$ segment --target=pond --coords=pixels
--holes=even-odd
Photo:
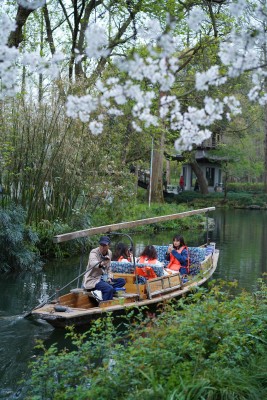
[[[1,294],[0,303],[0,353],[1,357],[0,374],[0,399],[23,399],[22,384],[18,382],[27,374],[27,364],[35,355],[34,347],[37,339],[43,340],[47,346],[57,342],[59,347],[67,346],[63,330],[56,330],[46,323],[36,322],[23,318],[23,313],[29,311],[47,296],[53,294],[57,288],[61,288],[79,274],[80,270],[84,270],[87,260],[87,256],[82,260],[78,258],[61,262],[52,262],[47,264],[41,273],[32,274],[28,273],[1,277],[0,282],[0,290]],[[238,280],[241,287],[249,291],[255,290],[257,286],[257,279],[262,276],[262,272],[267,272],[267,249],[266,245],[267,233],[267,212],[256,210],[217,210],[209,215],[215,219],[215,229],[208,234],[212,241],[216,242],[216,247],[220,248],[220,256],[218,266],[213,278],[221,278],[227,280]],[[153,236],[141,235],[134,236],[134,241],[137,245],[137,251],[146,244],[168,244],[174,232],[165,231]],[[203,232],[196,235],[189,231],[184,233],[187,244],[193,246],[204,241],[206,236]]]

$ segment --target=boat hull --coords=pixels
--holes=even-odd
[[[199,275],[194,277],[185,284],[178,285],[174,280],[173,287],[171,284],[167,287],[166,282],[171,280],[165,277],[161,279],[161,285],[166,287],[159,290],[153,289],[153,285],[157,284],[160,278],[148,281],[147,290],[142,292],[129,294],[125,297],[117,298],[111,301],[106,302],[96,303],[95,299],[88,297],[88,293],[84,293],[81,289],[60,297],[60,304],[64,309],[64,311],[55,311],[55,302],[47,304],[37,309],[33,310],[31,314],[35,317],[46,321],[54,327],[64,328],[71,325],[78,326],[84,326],[89,325],[92,320],[102,317],[110,313],[116,316],[130,309],[138,309],[151,306],[184,296],[198,287],[203,285],[213,274],[217,266],[219,252],[217,249],[214,254],[209,256],[206,261],[206,266]]]

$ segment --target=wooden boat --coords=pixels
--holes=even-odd
[[[180,276],[179,272],[171,275],[166,276],[162,274],[156,278],[147,280],[145,283],[138,282],[138,277],[135,273],[135,265],[131,265],[127,263],[128,270],[124,272],[122,263],[120,263],[120,272],[116,272],[116,267],[118,263],[113,263],[114,278],[122,277],[126,279],[125,291],[118,291],[117,296],[111,300],[98,302],[94,297],[93,292],[78,288],[71,289],[68,293],[56,298],[49,303],[38,306],[28,314],[46,321],[55,327],[64,327],[68,325],[73,325],[78,326],[88,324],[91,320],[109,313],[121,313],[126,309],[151,305],[166,301],[171,299],[178,298],[188,293],[198,286],[202,285],[211,277],[215,270],[217,265],[219,255],[219,251],[215,248],[213,243],[202,247],[189,247],[189,255],[201,255],[201,259],[194,260],[190,268],[190,274],[185,278]],[[58,243],[79,237],[83,237],[98,233],[106,233],[119,229],[141,225],[141,223],[154,223],[159,221],[178,218],[210,211],[216,209],[213,207],[202,209],[194,210],[182,213],[111,225],[104,226],[57,236],[53,240]],[[167,246],[156,246],[158,254],[159,260],[164,256]],[[129,272],[129,268],[134,268],[130,271]]]

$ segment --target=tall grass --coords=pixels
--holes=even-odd
[[[27,223],[36,224],[43,220],[54,221],[59,218],[64,221],[68,220],[76,211],[91,213],[99,207],[104,206],[110,200],[124,198],[127,192],[129,198],[134,192],[134,181],[126,166],[122,167],[121,160],[115,150],[110,155],[110,144],[109,131],[101,139],[89,133],[86,124],[71,119],[66,116],[64,105],[57,99],[53,99],[52,105],[44,104],[26,103],[19,99],[3,106],[0,110],[0,148],[1,168],[0,183],[4,189],[1,199],[3,208],[12,202],[23,207],[26,212]]]

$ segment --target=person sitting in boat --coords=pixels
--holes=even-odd
[[[110,238],[106,236],[102,236],[99,241],[99,246],[91,251],[89,255],[89,259],[87,267],[88,272],[84,276],[83,284],[84,288],[88,289],[101,291],[103,301],[112,300],[117,288],[121,288],[125,285],[126,281],[124,278],[120,278],[114,279],[111,270],[111,263],[112,253],[109,248],[110,244]]]
[[[136,271],[137,275],[145,277],[147,279],[152,279],[157,277],[156,273],[155,272],[152,267],[148,265],[162,266],[162,263],[158,260],[157,256],[157,252],[154,246],[152,245],[147,245],[136,260],[138,264],[147,264],[147,267],[142,267],[136,266]]]
[[[138,263],[143,264],[156,264],[161,265],[161,264],[157,257],[157,253],[156,249],[153,245],[149,245],[147,246],[146,246],[139,256],[138,260]]]
[[[114,261],[123,262],[132,262],[132,255],[128,247],[128,246],[123,243],[118,243],[115,249],[115,251],[113,259]]]
[[[183,275],[188,274],[189,272],[189,255],[187,246],[185,244],[183,236],[179,235],[175,235],[173,238],[173,243],[169,245],[166,255],[166,260],[171,262],[166,266],[166,271],[171,273],[178,272],[178,271]]]

